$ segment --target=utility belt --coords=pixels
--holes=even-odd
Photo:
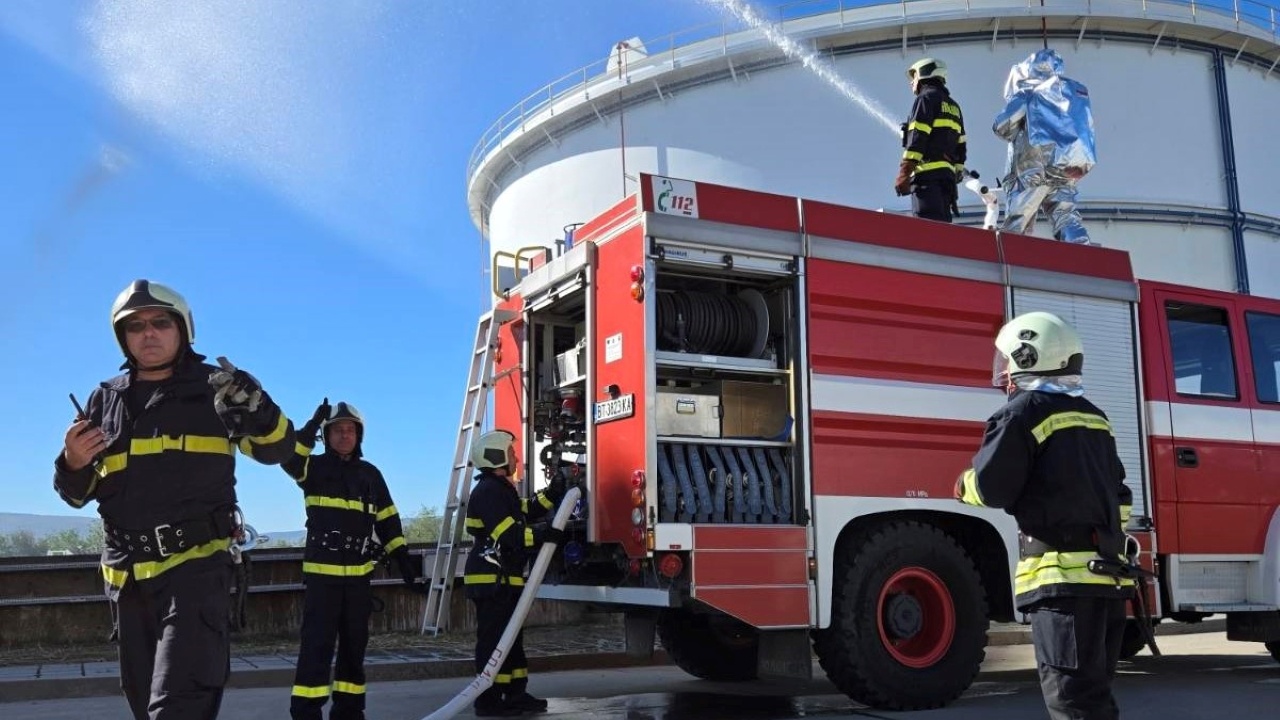
[[[107,545],[116,550],[128,553],[132,559],[151,560],[163,559],[215,540],[232,537],[237,525],[234,507],[214,512],[205,518],[196,518],[178,522],[160,524],[149,529],[131,529],[104,522],[104,533]]]
[[[371,536],[340,530],[329,530],[331,531],[308,533],[308,546],[322,551],[348,554],[354,552],[363,557],[374,557],[381,550],[381,546]]]
[[[1019,532],[1019,553],[1020,559],[1043,555],[1050,552],[1062,552],[1099,551],[1099,545],[1096,532],[1090,527],[1081,526],[1055,533],[1057,536],[1052,543],[1034,537],[1025,533]]]

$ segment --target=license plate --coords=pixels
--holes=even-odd
[[[605,401],[595,403],[594,410],[594,422],[597,424],[619,419],[630,417],[634,414],[634,394],[629,394]]]

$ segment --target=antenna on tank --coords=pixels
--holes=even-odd
[[[1042,36],[1043,48],[1047,50],[1048,49],[1047,34],[1047,18],[1044,14],[1042,9],[1041,26],[1042,24]],[[1040,0],[1040,6],[1044,9],[1044,0]]]
[[[626,57],[625,53],[631,48],[627,41],[619,41],[616,46],[619,85],[618,92],[618,111],[620,134],[621,169],[622,179],[622,198],[627,196],[627,179],[625,149],[625,126],[623,101],[624,65]]]

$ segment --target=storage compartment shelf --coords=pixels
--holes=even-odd
[[[660,367],[700,368],[778,376],[785,376],[789,374],[788,370],[777,368],[775,362],[769,359],[757,359],[677,352],[673,351],[655,351],[655,363]]]
[[[751,447],[790,447],[794,444],[789,441],[755,440],[744,438],[713,438],[690,436],[664,436],[657,436],[657,441],[661,443],[670,443],[712,445],[742,446]]]

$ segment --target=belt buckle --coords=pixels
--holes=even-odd
[[[166,547],[163,532],[172,528],[171,524],[166,523],[154,527],[154,534],[156,539],[157,551],[161,557],[169,557],[172,553]]]

